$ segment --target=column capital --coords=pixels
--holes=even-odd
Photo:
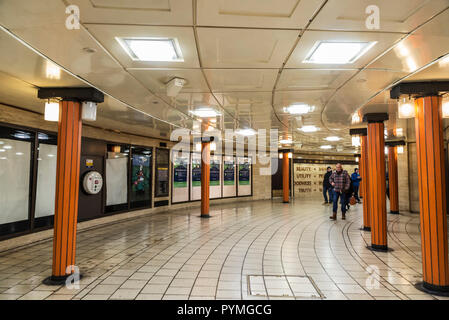
[[[353,128],[349,130],[349,134],[352,136],[353,135],[363,136],[367,136],[367,128]]]
[[[368,113],[363,116],[363,120],[364,122],[373,123],[380,123],[385,121],[389,119],[389,117],[388,113]]]
[[[214,136],[206,136],[204,137],[194,137],[194,143],[198,143],[199,142],[203,143],[212,142],[214,141]]]
[[[59,98],[65,101],[75,101],[80,102],[89,101],[97,103],[101,103],[104,102],[104,94],[98,90],[94,88],[90,87],[47,87],[43,88],[38,88],[38,98],[43,99]]]
[[[391,140],[389,141],[385,141],[385,145],[389,147],[402,146],[406,145],[406,142],[403,140]]]
[[[417,97],[434,96],[438,96],[441,92],[445,92],[449,91],[449,81],[428,81],[424,82],[408,82],[400,83],[394,86],[390,91],[390,99],[399,99],[401,95],[408,95]]]

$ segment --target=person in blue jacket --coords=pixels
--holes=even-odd
[[[355,168],[354,171],[351,176],[352,184],[353,184],[354,196],[357,202],[360,203],[360,199],[358,193],[361,179],[358,168]]]

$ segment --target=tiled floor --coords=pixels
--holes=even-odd
[[[421,258],[418,214],[388,215],[389,245],[394,251],[383,253],[369,251],[365,246],[370,243],[370,232],[360,231],[362,205],[351,208],[346,221],[338,220],[334,222],[329,220],[330,207],[311,201],[296,201],[287,205],[275,200],[220,205],[211,208],[212,219],[198,219],[198,209],[156,214],[79,232],[77,246],[77,264],[83,275],[78,289],[42,285],[42,280],[51,274],[52,242],[48,241],[0,254],[0,299],[442,299],[424,293],[414,288],[413,284],[421,279]]]

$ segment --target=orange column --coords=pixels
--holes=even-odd
[[[364,163],[363,158],[364,157],[360,156],[359,165],[359,172],[361,176],[363,172]],[[359,198],[363,198],[363,180],[359,182]]]
[[[58,128],[57,162],[56,175],[56,188],[55,205],[54,228],[53,255],[52,276],[48,279],[49,283],[62,282],[71,274],[74,272],[76,244],[76,238],[78,207],[79,179],[82,123],[81,118],[81,103],[72,101],[61,101],[60,106]]]
[[[397,150],[397,146],[388,146],[388,163],[389,187],[390,209],[390,214],[399,214],[399,206],[398,185],[398,181]]]
[[[428,96],[415,99],[416,116],[415,121],[418,161],[421,237],[423,272],[423,285],[424,289],[440,292],[449,292],[448,246],[446,208],[446,190],[443,137],[443,126],[441,109],[442,98],[438,96]]]
[[[283,152],[283,163],[282,168],[283,188],[283,202],[285,203],[289,203],[289,163],[288,152]]]
[[[201,175],[201,218],[210,218],[209,212],[209,208],[210,178],[210,142],[202,142],[202,152]]]
[[[361,167],[361,175],[362,179],[361,184],[361,189],[364,196],[363,199],[363,230],[367,231],[371,231],[371,219],[369,210],[370,206],[370,198],[369,181],[368,172],[369,168],[368,165],[367,136],[362,134],[361,139],[361,161],[363,164]]]
[[[376,250],[385,251],[388,249],[387,244],[387,226],[386,203],[386,179],[384,141],[384,123],[376,118],[370,121],[368,116],[368,135],[367,140],[368,150],[368,163],[369,203],[369,213],[371,216],[371,249]]]

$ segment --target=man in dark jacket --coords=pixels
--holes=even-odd
[[[327,167],[327,171],[324,176],[323,181],[323,191],[324,203],[322,204],[328,204],[332,203],[333,198],[333,194],[332,190],[333,188],[331,184],[330,183],[329,179],[332,173],[332,171],[331,167]],[[328,197],[329,194],[329,199]]]
[[[330,182],[334,189],[333,192],[334,196],[333,197],[333,214],[329,219],[336,220],[338,205],[338,200],[341,196],[341,202],[342,220],[345,220],[346,206],[346,191],[350,188],[350,184],[351,180],[349,175],[347,171],[343,169],[341,164],[337,163],[336,167],[336,171],[333,172],[329,179]]]

